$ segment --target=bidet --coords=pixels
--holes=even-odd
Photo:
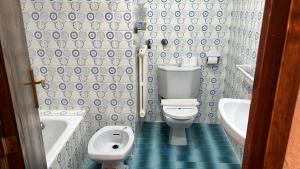
[[[134,134],[130,126],[105,126],[96,132],[92,137],[89,142],[88,147],[88,154],[89,158],[98,162],[102,163],[102,169],[117,169],[120,164],[124,161],[131,151],[131,150],[133,146],[134,138]]]

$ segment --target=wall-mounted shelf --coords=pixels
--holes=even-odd
[[[236,65],[237,69],[247,78],[253,82],[254,80],[254,70],[252,66],[250,65],[245,64],[243,65]]]

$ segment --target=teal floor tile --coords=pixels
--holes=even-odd
[[[240,169],[241,167],[223,130],[222,127],[217,124],[193,124],[192,127],[187,130],[188,144],[187,146],[175,146],[169,145],[169,128],[166,123],[152,122],[145,122],[141,128],[140,133],[136,139],[135,151],[134,155],[129,157],[124,163],[128,165],[132,169]],[[89,160],[85,164],[85,169],[100,169],[101,165]]]

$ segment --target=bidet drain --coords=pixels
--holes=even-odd
[[[118,149],[119,147],[119,145],[113,145],[112,148],[114,149]]]

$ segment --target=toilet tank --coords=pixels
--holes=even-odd
[[[191,67],[166,66],[165,66],[158,66],[158,85],[159,95],[164,98],[167,99],[180,99],[195,98],[198,96],[200,87],[200,82],[201,72],[200,67],[191,66]]]

